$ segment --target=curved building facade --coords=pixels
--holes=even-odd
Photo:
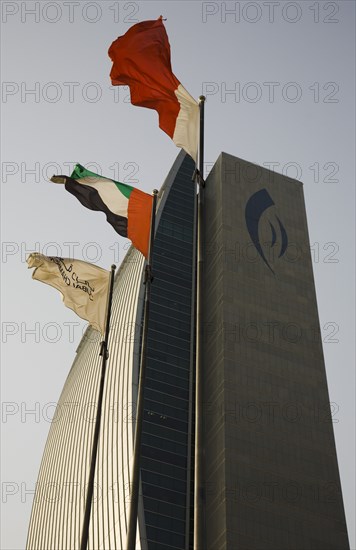
[[[195,190],[191,180],[194,168],[191,158],[180,153],[160,191],[153,262],[154,282],[152,286],[145,394],[144,419],[142,440],[141,487],[137,548],[152,549],[186,548],[189,544],[190,502],[192,384],[191,368],[192,286],[192,270]],[[107,367],[102,418],[95,476],[95,493],[91,515],[88,550],[117,550],[125,548],[129,508],[129,495],[133,441],[133,422],[136,402],[144,290],[143,279],[144,257],[131,246],[116,276],[113,298],[109,344],[110,354]],[[76,357],[64,386],[46,444],[36,488],[27,542],[27,550],[79,550],[92,443],[101,363],[98,334],[89,326],[78,348]]]

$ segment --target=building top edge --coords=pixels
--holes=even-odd
[[[252,162],[242,158],[223,151],[222,151],[215,162],[212,169],[213,169],[218,162],[219,160],[223,161],[224,157],[229,157],[230,159],[234,159],[234,160],[245,164],[251,166],[255,166],[264,170],[270,170],[265,166],[263,166],[257,163]],[[287,181],[298,185],[299,186],[304,186],[304,183],[299,180],[290,177],[286,175],[279,172],[273,170],[274,173],[278,176],[283,178]]]

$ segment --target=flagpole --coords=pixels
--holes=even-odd
[[[101,343],[100,355],[102,356],[102,362],[97,411],[95,425],[92,449],[91,461],[85,507],[84,521],[83,522],[80,550],[87,550],[89,534],[89,528],[93,495],[96,461],[102,411],[103,394],[106,370],[106,365],[109,355],[108,346],[108,342],[110,326],[111,307],[112,302],[114,278],[116,266],[113,264],[111,268],[107,306],[105,333],[104,339]]]
[[[147,342],[150,300],[152,277],[152,265],[155,227],[155,217],[158,191],[154,190],[152,194],[153,196],[151,221],[149,250],[144,282],[145,286],[145,296],[143,322],[143,328],[141,348],[140,366],[138,390],[136,410],[136,425],[134,439],[134,448],[130,497],[129,521],[127,535],[127,541],[126,546],[127,550],[135,550],[136,546],[136,533],[138,517],[139,486],[140,476],[140,468],[141,446],[144,405],[144,388],[146,369],[146,360]]]
[[[203,178],[204,174],[204,114],[205,96],[199,96],[200,121],[199,144],[199,170],[195,170],[198,184],[197,209],[197,238],[196,293],[196,386],[195,419],[195,452],[194,497],[194,550],[203,550],[206,548],[205,541],[205,500],[204,477],[204,454],[203,431],[203,401],[204,397],[203,390],[203,319],[202,315],[203,301],[203,223],[204,187],[205,183]]]

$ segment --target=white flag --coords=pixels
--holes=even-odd
[[[65,305],[73,310],[81,318],[88,321],[93,327],[104,335],[105,331],[105,323],[107,299],[109,286],[110,272],[101,268],[80,260],[73,260],[65,258],[55,257],[50,257],[37,253],[31,253],[27,259],[28,268],[36,267],[31,278],[41,281],[54,287],[61,292],[63,301]]]

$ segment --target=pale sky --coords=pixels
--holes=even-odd
[[[112,41],[136,22],[164,16],[172,52],[172,68],[177,77],[194,97],[206,94],[206,174],[222,151],[255,162],[303,181],[322,336],[338,456],[351,548],[355,548],[354,410],[355,394],[354,354],[355,178],[355,3],[351,1],[200,2],[102,1],[2,2],[2,141],[1,156],[2,184],[2,290],[1,303],[2,325],[2,508],[1,549],[20,550],[24,549],[35,484],[51,418],[86,323],[63,305],[57,291],[32,280],[25,262],[26,254],[36,250],[48,255],[73,256],[108,269],[113,262],[120,264],[127,248],[127,241],[118,236],[102,215],[85,210],[67,191],[47,181],[55,173],[70,173],[76,161],[93,170],[148,191],[161,186],[179,150],[158,127],[156,112],[131,106],[126,89],[110,87],[109,73],[112,64],[106,53]]]

